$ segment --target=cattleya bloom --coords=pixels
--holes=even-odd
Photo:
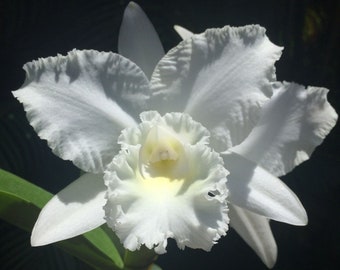
[[[79,235],[106,223],[111,227],[126,248],[133,251],[144,245],[160,254],[166,252],[167,238],[174,238],[180,248],[188,247],[209,250],[216,241],[227,232],[229,223],[254,250],[268,267],[272,267],[276,259],[277,248],[269,224],[270,219],[296,225],[307,225],[307,215],[296,195],[278,178],[309,158],[315,147],[319,145],[335,124],[338,116],[326,99],[327,89],[276,81],[274,63],[280,57],[282,48],[271,43],[265,34],[265,29],[256,25],[208,29],[203,34],[194,35],[180,26],[175,28],[184,40],[166,54],[152,25],[137,4],[131,2],[125,11],[119,35],[119,54],[84,50],[73,50],[65,56],[60,55],[31,62],[25,65],[26,81],[13,95],[23,104],[30,122],[40,137],[46,140],[54,153],[65,160],[69,160],[86,173],[52,198],[42,210],[32,232],[31,242],[33,246],[44,245]]]

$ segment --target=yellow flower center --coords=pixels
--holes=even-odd
[[[188,169],[187,167],[183,171],[183,162],[185,158],[183,147],[181,142],[172,134],[164,128],[160,126],[154,126],[149,131],[140,150],[139,166],[141,178],[146,192],[150,192],[154,194],[159,194],[156,196],[164,197],[164,195],[175,195],[180,189],[184,181],[184,179]]]
[[[159,126],[155,126],[150,129],[140,150],[140,163],[141,167],[148,167],[153,173],[159,176],[167,176],[170,170],[172,170],[181,158],[183,155],[183,148],[182,144],[175,136],[165,129]]]
[[[184,182],[184,179],[179,180],[177,179],[172,179],[164,177],[155,177],[153,178],[146,178],[142,179],[142,186],[144,193],[145,194],[149,194],[150,198],[157,199],[161,199],[163,200],[168,197],[168,198],[172,198],[176,195],[177,195],[181,188]]]

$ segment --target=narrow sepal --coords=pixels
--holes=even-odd
[[[295,225],[306,225],[308,220],[306,212],[298,198],[293,191],[286,186],[282,181],[259,166],[254,162],[243,157],[235,153],[230,152],[221,154],[222,156],[226,167],[230,173],[227,185],[230,192],[229,199],[231,203],[268,218],[271,219]]]
[[[70,238],[84,233],[96,228],[105,223],[103,207],[106,201],[105,198],[106,187],[104,184],[103,175],[85,174],[61,191],[48,202],[41,211],[32,231],[31,238],[31,246],[40,246],[45,245]]]

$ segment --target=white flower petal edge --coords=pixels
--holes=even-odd
[[[158,112],[154,111],[149,111],[141,113],[140,117],[142,122],[139,129],[134,128],[136,127],[127,128],[123,130],[121,135],[118,139],[118,143],[122,145],[123,149],[129,145],[136,145],[145,140],[145,136],[152,127],[156,125],[165,129],[169,129],[172,134],[178,139],[188,144],[208,144],[210,135],[209,131],[199,123],[192,120],[192,119],[189,115],[180,113],[167,113],[162,117]]]
[[[338,117],[335,111],[327,101],[327,96],[328,90],[324,88],[310,87],[306,89],[302,86],[294,83],[284,83],[279,85],[269,102],[265,104],[262,110],[261,117],[258,123],[247,138],[239,145],[230,150],[238,153],[255,162],[276,176],[280,176],[285,174],[292,170],[293,168],[309,158],[313,151],[323,140],[330,131],[335,125]]]
[[[229,210],[230,224],[242,238],[256,253],[261,259],[268,268],[272,268],[276,262],[277,256],[277,246],[270,227],[268,218],[261,216],[238,207],[234,205],[229,205]]]
[[[177,25],[175,25],[174,28],[175,30],[178,34],[183,40],[187,39],[194,35],[195,34],[185,28],[181,26]]]
[[[92,51],[81,51],[73,50],[66,56],[49,57],[25,64],[26,80],[21,89],[12,93],[24,106],[30,123],[41,138],[47,140],[54,153],[65,160],[71,160],[78,167],[85,171],[94,173],[103,172],[104,168],[118,151],[117,139],[122,129],[136,124],[134,117],[138,117],[139,113],[144,110],[145,101],[149,94],[149,83],[143,72],[133,63],[127,59],[117,54]]]
[[[103,207],[106,201],[105,199],[106,187],[104,184],[102,173],[97,175],[88,173],[83,175],[53,197],[44,207],[41,211],[32,231],[31,238],[31,246],[40,246],[45,245],[77,236],[93,229],[105,223]]]
[[[130,2],[124,11],[123,20],[120,29],[118,43],[118,52],[122,55],[128,58],[139,66],[144,72],[149,79],[157,63],[164,55],[164,50],[157,34],[153,26],[139,5],[134,2]]]
[[[226,180],[227,172],[224,168],[222,159],[206,145],[206,136],[209,131],[202,131],[203,127],[199,123],[195,123],[189,116],[178,113],[170,113],[161,118],[157,112],[146,112],[141,115],[142,123],[137,127],[123,131],[120,141],[122,145],[122,150],[114,159],[105,172],[104,180],[108,187],[107,202],[104,208],[108,225],[114,230],[126,248],[133,251],[140,248],[143,244],[150,249],[154,248],[157,253],[161,254],[166,252],[167,238],[174,238],[180,248],[189,247],[210,250],[212,246],[228,230],[228,221],[226,199],[228,192],[226,188]],[[197,131],[196,136],[188,136],[187,131],[193,132]]]
[[[152,95],[150,101],[150,109],[154,109],[162,113],[173,111],[183,111],[189,114],[197,121],[203,124],[211,133],[211,145],[217,151],[223,151],[242,142],[248,135],[258,120],[261,108],[272,94],[272,84],[275,80],[275,73],[274,62],[280,58],[282,48],[271,43],[265,34],[265,29],[256,25],[241,27],[226,27],[219,29],[209,29],[203,33],[182,41],[179,45],[168,52],[158,64],[151,78]]]
[[[306,225],[308,220],[306,212],[298,198],[282,181],[259,166],[254,162],[243,157],[235,153],[229,152],[221,154],[230,173],[228,180],[227,186],[230,192],[228,200],[233,204],[249,210],[253,212],[264,216],[270,219],[287,223],[294,225]]]

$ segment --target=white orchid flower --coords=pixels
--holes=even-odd
[[[96,228],[106,222],[115,232],[127,249],[135,250],[144,245],[160,254],[166,252],[167,238],[174,238],[180,248],[188,247],[209,250],[228,229],[229,218],[232,226],[255,251],[268,267],[272,267],[276,259],[276,245],[269,226],[270,219],[296,225],[304,225],[308,222],[306,212],[295,194],[277,177],[283,175],[308,158],[336,123],[337,115],[326,99],[327,89],[315,87],[304,87],[297,84],[276,82],[274,63],[279,59],[282,49],[269,41],[262,27],[255,25],[209,29],[197,36],[183,30],[184,41],[164,55],[163,48],[153,27],[138,5],[132,2],[126,7],[119,35],[119,54],[91,51],[72,50],[67,56],[50,57],[25,64],[26,82],[14,95],[23,104],[30,122],[40,137],[46,140],[54,153],[65,160],[69,160],[86,173],[52,198],[41,212],[32,232],[31,245],[39,246],[70,238]]]

